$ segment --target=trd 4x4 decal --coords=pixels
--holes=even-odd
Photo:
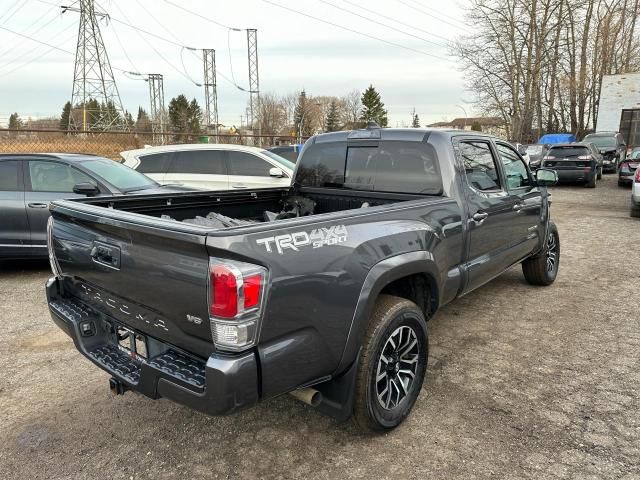
[[[329,245],[336,245],[347,241],[348,235],[346,226],[342,225],[335,225],[327,228],[323,227],[318,229],[315,229],[310,232],[302,231],[258,239],[256,243],[265,247],[267,252],[272,253],[274,245],[279,254],[283,254],[285,249],[291,249],[298,252],[301,248],[309,246],[313,248],[318,248]]]

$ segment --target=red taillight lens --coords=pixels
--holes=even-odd
[[[244,278],[243,284],[244,290],[244,308],[247,309],[253,308],[258,306],[260,299],[262,283],[262,275],[256,274]]]
[[[234,318],[238,312],[238,289],[236,276],[230,269],[223,265],[215,265],[210,269],[211,293],[210,312],[213,316],[223,318]]]
[[[635,176],[635,180],[633,181],[640,183],[640,168],[639,166],[636,170]]]

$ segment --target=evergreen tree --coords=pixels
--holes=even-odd
[[[72,106],[70,101],[67,101],[64,106],[63,109],[60,119],[59,125],[59,129],[62,130],[66,131],[68,129],[70,116],[71,114]]]
[[[298,100],[294,112],[294,124],[297,135],[299,133],[303,136],[307,136],[311,134],[310,123],[308,116],[308,101],[305,90],[302,90],[299,95]]]
[[[140,106],[138,112],[137,118],[135,124],[135,130],[140,133],[144,132],[145,133],[152,131],[151,121],[146,111]]]
[[[412,124],[412,128],[420,128],[420,122],[418,114],[414,111],[413,116]]]
[[[330,104],[328,113],[327,114],[325,129],[328,132],[333,132],[339,130],[340,126],[339,125],[339,114],[338,107],[335,100],[332,100]]]
[[[23,127],[23,122],[21,118],[19,116],[17,112],[10,115],[9,120],[8,128],[11,129],[19,129]]]
[[[386,127],[388,123],[387,112],[379,94],[371,84],[362,95],[361,104],[362,102],[362,107],[361,120],[365,122],[374,121],[381,127]]]
[[[201,129],[200,127],[202,119],[202,111],[195,98],[190,103],[185,96],[181,94],[171,100],[169,104],[168,111],[169,121],[173,131],[179,133],[200,133]]]
[[[135,123],[131,114],[129,111],[126,111],[125,114],[125,121],[127,126],[131,129],[134,127]]]

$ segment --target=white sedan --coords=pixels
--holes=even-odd
[[[175,145],[158,146],[121,152],[124,164],[150,177],[161,184],[180,184],[190,187],[207,190],[221,190],[275,188],[289,188],[295,165],[289,161],[271,152],[260,148],[236,145],[214,144],[181,144]]]

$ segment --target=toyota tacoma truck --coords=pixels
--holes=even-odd
[[[198,192],[60,200],[52,202],[47,244],[54,276],[45,284],[52,320],[71,337],[80,353],[109,374],[112,392],[136,391],[153,399],[166,398],[212,415],[230,414],[287,392],[340,421],[353,417],[362,428],[378,431],[397,427],[410,412],[423,385],[428,355],[427,321],[444,305],[486,283],[519,262],[528,283],[550,286],[558,272],[560,256],[559,231],[550,220],[548,187],[558,180],[554,170],[539,169],[534,176],[515,149],[507,142],[475,132],[410,129],[382,129],[371,123],[366,129],[317,135],[307,140],[289,189]]]

